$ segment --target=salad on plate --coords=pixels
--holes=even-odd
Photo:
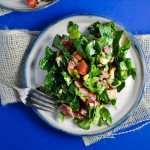
[[[117,109],[116,105],[117,97],[117,92],[120,92],[125,86],[125,80],[130,76],[132,76],[134,80],[136,76],[136,69],[133,67],[131,58],[126,58],[126,54],[130,48],[130,40],[128,39],[125,40],[124,45],[120,46],[119,43],[123,33],[123,31],[116,31],[114,22],[110,22],[102,25],[99,21],[92,24],[88,27],[89,34],[85,35],[79,31],[79,26],[71,20],[68,24],[68,35],[61,35],[57,34],[54,39],[52,46],[58,49],[55,53],[50,47],[46,46],[44,58],[40,60],[40,69],[45,70],[48,72],[45,78],[44,84],[37,89],[56,99],[58,103],[60,112],[59,115],[63,123],[65,117],[69,117],[75,121],[77,125],[86,130],[90,129],[91,125],[95,126],[97,125],[102,126],[102,124],[112,125],[112,118],[110,113],[107,107],[109,105],[113,105],[114,109]]]
[[[27,0],[28,3],[31,8],[35,8],[39,3],[43,1],[44,2],[50,2],[48,1],[53,2],[55,0]]]

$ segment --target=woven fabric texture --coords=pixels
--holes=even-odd
[[[21,30],[0,30],[0,46],[1,44],[0,51],[0,78],[10,83],[19,87],[23,87],[23,76],[22,78],[23,72],[23,65],[26,54],[31,44],[39,32],[37,31],[29,32],[31,31]],[[145,125],[149,124],[150,118],[150,93],[149,95],[150,89],[150,76],[148,76],[148,82],[147,84],[146,93],[140,104],[138,108],[132,116],[124,123],[112,131],[106,133],[102,135],[96,136],[87,137],[83,137],[84,142],[86,146],[105,138],[113,138],[117,135],[127,133],[139,129]],[[19,97],[15,91],[14,91],[10,88],[2,84],[0,84],[0,88],[1,104],[5,105],[9,103],[19,102],[20,101]],[[149,73],[150,75],[150,35],[136,35],[135,37],[137,38],[143,49],[145,54]],[[139,126],[132,127],[135,125],[139,123],[144,123]]]
[[[0,16],[2,16],[11,12],[13,12],[9,10],[2,7],[0,7]]]

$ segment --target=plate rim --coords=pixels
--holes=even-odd
[[[108,132],[116,128],[130,118],[133,114],[139,105],[144,95],[144,93],[146,89],[146,85],[148,77],[147,70],[147,65],[145,57],[144,52],[139,43],[132,33],[123,25],[117,21],[109,17],[107,17],[103,15],[92,13],[75,13],[77,14],[73,14],[62,17],[52,22],[44,29],[40,32],[38,36],[37,36],[32,44],[29,49],[26,56],[23,68],[23,81],[25,89],[27,87],[26,70],[27,61],[30,54],[34,46],[40,37],[50,28],[56,24],[64,20],[69,18],[81,16],[90,17],[98,17],[108,19],[111,21],[114,21],[114,23],[122,27],[124,31],[126,31],[131,39],[133,40],[133,42],[137,48],[136,48],[141,57],[142,62],[143,66],[144,70],[145,68],[144,75],[144,79],[143,83],[144,83],[141,91],[141,95],[140,95],[138,100],[131,109],[128,113],[128,114],[123,117],[124,118],[120,120],[119,123],[114,124],[113,126],[108,129],[107,130],[96,133],[90,134],[78,134],[67,131],[64,130],[55,126],[49,122],[42,116],[38,110],[34,109],[33,109],[38,116],[46,123],[50,126],[59,131],[66,133],[70,135],[79,136],[94,136],[103,134]]]
[[[0,3],[0,7],[2,7],[11,11],[18,12],[32,12],[36,11],[41,10],[50,6],[54,4],[60,0],[55,0],[55,1],[45,6],[39,7],[41,8],[36,8],[36,7],[32,9],[17,9],[10,7],[7,6]]]

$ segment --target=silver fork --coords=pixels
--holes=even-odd
[[[49,111],[53,113],[56,113],[58,109],[57,103],[55,99],[51,98],[45,94],[35,89],[31,88],[19,88],[13,85],[12,85],[9,83],[0,79],[0,82],[14,89],[19,93],[21,100],[24,104],[28,106],[36,109],[40,109],[45,111]]]

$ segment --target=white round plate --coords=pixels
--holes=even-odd
[[[35,8],[31,8],[28,4],[26,0],[0,0],[0,6],[5,7],[3,8],[9,9],[13,11],[26,12],[38,10],[45,8],[52,5],[53,4],[59,0],[56,0],[52,2],[40,2]]]
[[[57,129],[73,135],[82,136],[94,135],[101,134],[105,132],[109,131],[115,128],[129,118],[129,116],[133,113],[140,102],[142,98],[144,91],[146,83],[147,78],[146,65],[145,58],[142,50],[139,44],[132,34],[123,26],[117,22],[113,20],[115,22],[117,30],[124,30],[123,36],[121,42],[122,44],[123,39],[127,37],[131,40],[131,46],[128,52],[127,57],[132,58],[133,64],[137,71],[137,76],[134,81],[130,76],[126,81],[126,86],[121,92],[117,94],[117,102],[116,104],[118,109],[116,110],[110,106],[108,108],[112,116],[112,126],[103,125],[102,127],[96,126],[88,130],[85,130],[77,126],[73,121],[69,119],[65,119],[63,123],[61,121],[58,116],[55,116],[51,113],[39,110],[34,111],[46,122],[51,126]],[[47,72],[40,70],[39,63],[40,59],[44,58],[45,49],[46,45],[52,47],[52,43],[54,38],[56,34],[67,34],[67,27],[69,21],[73,21],[79,25],[79,30],[84,34],[88,33],[87,27],[93,23],[99,21],[102,23],[106,23],[112,21],[112,19],[100,15],[92,14],[74,14],[76,15],[71,15],[60,19],[50,24],[47,28],[42,31],[33,44],[30,49],[26,57],[24,68],[24,87],[36,88],[40,86],[44,83],[44,78]],[[53,50],[57,50],[54,47]]]

